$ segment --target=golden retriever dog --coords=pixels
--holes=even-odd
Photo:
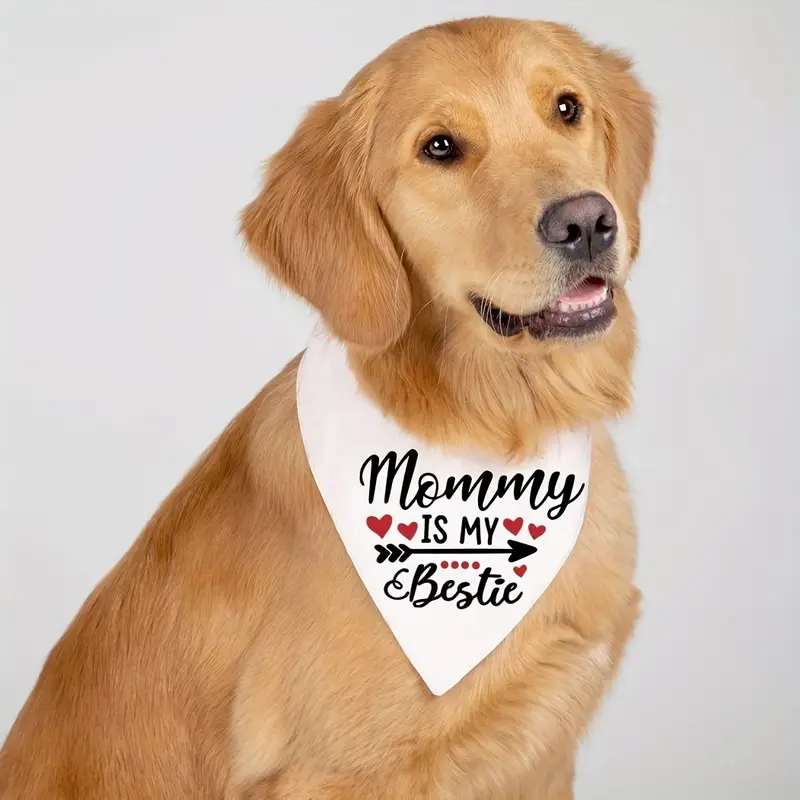
[[[630,405],[634,323],[625,284],[640,245],[639,203],[650,171],[654,130],[653,104],[624,57],[558,24],[483,17],[439,25],[406,36],[361,70],[338,96],[314,105],[267,168],[263,190],[242,213],[242,233],[251,252],[280,281],[317,309],[329,331],[345,343],[361,388],[380,408],[421,439],[449,447],[467,445],[512,460],[534,453],[555,431],[592,430],[592,473],[585,516],[576,546],[554,580],[509,636],[453,688],[436,697],[419,678],[364,590],[314,483],[299,430],[295,386],[299,357],[291,361],[234,420],[167,499],[121,561],[101,582],[53,649],[0,754],[0,796],[5,800],[336,798],[571,799],[576,746],[613,679],[638,614],[639,594],[633,583],[637,544],[625,479],[605,426]]]

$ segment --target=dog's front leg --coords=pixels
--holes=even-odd
[[[519,800],[574,800],[575,754],[577,743],[577,736],[575,741],[567,745],[559,754],[555,754],[539,764],[526,781],[524,790],[519,796]],[[630,638],[639,615],[641,596],[640,590],[634,588],[619,620],[613,636],[603,645],[594,648],[589,652],[596,659],[606,658],[609,668],[604,671],[607,684],[614,680],[625,648]],[[586,723],[590,720],[594,710],[602,697],[602,691],[595,698],[586,715]]]
[[[573,753],[617,671],[623,651],[638,617],[640,593],[634,588],[620,612],[613,629],[601,639],[587,641],[575,629],[566,626],[553,634],[550,642],[536,641],[529,654],[532,664],[525,679],[495,697],[492,702],[425,754],[426,768],[420,775],[431,776],[428,784],[421,783],[419,797],[445,797],[450,795],[437,795],[434,786],[454,787],[454,796],[464,800],[484,800],[488,798],[515,797],[516,792],[508,787],[516,785],[525,800],[570,800],[572,796]]]

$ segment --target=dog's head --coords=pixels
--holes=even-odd
[[[262,192],[243,212],[242,229],[251,251],[284,283],[315,306],[334,333],[347,342],[381,350],[403,338],[421,308],[460,332],[460,341],[487,342],[515,355],[585,344],[631,322],[616,303],[639,245],[639,203],[650,169],[654,126],[651,99],[631,73],[629,61],[612,51],[587,44],[575,31],[554,24],[478,18],[422,30],[398,42],[361,71],[338,97],[316,104],[281,151],[270,162]]]

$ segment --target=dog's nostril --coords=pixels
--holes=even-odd
[[[562,244],[574,244],[580,241],[582,234],[580,226],[576,224],[569,224],[567,227],[567,235]]]
[[[596,231],[604,234],[609,232],[614,229],[615,226],[606,219],[605,215],[598,220],[596,227]]]

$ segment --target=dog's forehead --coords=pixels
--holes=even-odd
[[[536,23],[503,21],[509,23],[500,26],[439,28],[431,29],[400,43],[392,54],[391,89],[389,95],[413,112],[420,113],[440,103],[482,105],[497,111],[524,98],[523,90],[528,91],[540,86],[582,83],[585,56],[572,33],[559,28],[541,27]]]

